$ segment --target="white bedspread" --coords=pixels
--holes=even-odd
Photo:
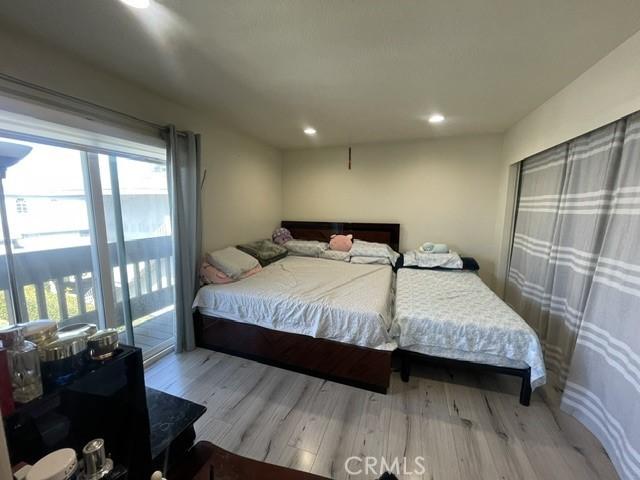
[[[193,304],[201,313],[278,330],[383,350],[394,350],[397,346],[388,333],[391,324],[391,291],[393,276],[391,266],[375,265],[353,265],[349,263],[317,258],[289,256],[264,268],[255,275],[231,284],[206,286],[200,289]]]
[[[494,365],[522,368],[531,367],[531,383],[533,389],[546,383],[546,374],[539,340],[532,328],[505,303],[490,290],[474,272],[452,272],[406,269],[399,269],[397,276],[396,305],[394,324],[392,331],[398,338],[399,348],[425,354]]]

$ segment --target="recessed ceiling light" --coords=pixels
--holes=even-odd
[[[432,114],[428,119],[429,122],[432,123],[440,123],[444,121],[444,116],[440,114]]]
[[[134,8],[141,9],[148,8],[150,5],[150,0],[119,0],[129,6]]]
[[[304,129],[304,133],[309,136],[313,136],[316,135],[317,132],[315,128],[311,127],[308,127]]]

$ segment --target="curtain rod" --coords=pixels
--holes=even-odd
[[[70,95],[33,83],[0,72],[0,79],[4,80],[8,82],[58,98],[86,106],[125,118],[132,121],[163,131],[167,131],[167,127],[135,116],[86,100]],[[183,134],[183,132],[176,132],[179,134]]]

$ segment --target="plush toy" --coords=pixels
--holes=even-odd
[[[289,230],[285,228],[278,228],[273,232],[272,237],[272,241],[278,245],[282,245],[289,241],[293,239],[293,238]]]
[[[329,244],[330,249],[333,250],[347,252],[351,250],[353,242],[352,243],[353,238],[353,234],[345,235],[339,235],[335,234],[331,236]]]

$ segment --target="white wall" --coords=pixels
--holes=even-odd
[[[338,176],[340,149],[322,149],[313,155],[308,151],[293,151],[286,154],[286,169],[281,173],[281,153],[223,124],[215,117],[179,105],[22,35],[4,30],[0,32],[3,54],[0,58],[0,71],[76,96],[159,123],[174,123],[179,127],[203,133],[203,167],[209,171],[203,193],[204,215],[203,246],[205,250],[266,236],[282,217],[294,218],[395,220],[403,223],[403,248],[415,245],[425,233],[440,234],[462,251],[484,260],[483,275],[487,276],[489,267],[500,277],[503,246],[500,241],[505,220],[507,169],[494,170],[486,150],[499,151],[499,137],[485,137],[381,145],[355,146],[354,167],[350,177]],[[624,43],[557,94],[505,132],[502,162],[505,166],[640,109],[640,39],[640,32]],[[446,189],[448,181],[460,182],[469,189],[471,172],[480,173],[481,183],[497,193],[497,203],[490,207],[491,194],[480,194],[485,199],[478,205],[470,204],[472,212],[465,211],[464,200],[470,195],[463,189]],[[427,217],[410,199],[413,195],[419,202],[455,206],[455,218],[446,219],[441,212]],[[494,252],[487,251],[486,246],[469,248],[476,242],[466,237],[463,244],[456,237],[470,234],[474,229],[456,225],[456,221],[475,225],[482,224],[482,242],[493,241]],[[380,190],[389,165],[398,165],[412,188],[403,188],[397,175],[390,174],[395,182]],[[291,159],[306,159],[312,156],[322,161],[314,168],[291,168]],[[379,173],[358,171],[358,162],[367,158]],[[463,146],[476,141],[485,145],[481,152],[462,152]],[[394,200],[388,192],[399,190],[399,209],[391,208]],[[313,181],[305,172],[325,175],[325,181]],[[494,216],[494,233],[490,235],[485,225]],[[463,157],[476,158],[465,171]],[[334,181],[338,192],[330,193],[328,180]],[[303,193],[305,186],[309,186],[313,195],[308,199]],[[415,178],[423,178],[428,190],[415,182]],[[366,205],[369,197],[377,207],[375,211]],[[369,189],[364,185],[365,177],[375,186]],[[444,183],[434,185],[440,173]],[[300,205],[292,205],[292,200],[301,200]],[[460,144],[461,149],[457,154],[455,144]],[[459,169],[459,178],[451,174]],[[374,155],[359,156],[363,151]],[[449,165],[449,157],[457,159]],[[473,171],[479,164],[481,172]],[[340,190],[353,189],[351,193]]]
[[[289,220],[313,220],[396,222],[401,224],[401,250],[413,249],[426,241],[445,242],[460,253],[476,257],[481,266],[481,276],[492,285],[495,265],[495,230],[502,156],[501,151],[502,137],[495,135],[437,139],[426,141],[357,145],[352,148],[352,170],[347,169],[347,147],[287,151],[284,155],[283,172],[283,216]]]
[[[202,134],[203,150],[203,168],[208,171],[203,193],[203,249],[206,250],[269,236],[281,218],[281,155],[279,151],[225,125],[212,115],[181,106],[134,84],[121,79],[20,34],[2,29],[0,36],[2,51],[0,58],[0,72],[71,95],[160,124],[173,123],[180,129],[188,129]],[[259,200],[250,201],[255,194]]]
[[[508,129],[505,135],[505,162],[510,163],[517,162],[531,155],[581,135],[640,109],[640,31],[594,65],[575,80],[532,112]]]
[[[621,118],[640,109],[640,32],[638,32],[598,62],[559,92],[507,130],[504,136],[504,151],[498,223],[496,224],[497,238],[502,238],[502,233],[507,221],[505,214],[508,171],[508,165],[518,162],[532,155],[576,137]],[[499,260],[496,271],[498,289],[504,282],[503,274],[506,260],[506,246],[504,241],[498,244],[496,256]]]
[[[282,218],[282,153],[277,150],[251,140],[233,131],[219,128],[202,130],[204,150],[209,159],[204,166],[208,170],[202,199],[203,211],[203,251],[210,251],[216,248],[242,243],[263,238],[270,238],[273,231],[279,225]]]

